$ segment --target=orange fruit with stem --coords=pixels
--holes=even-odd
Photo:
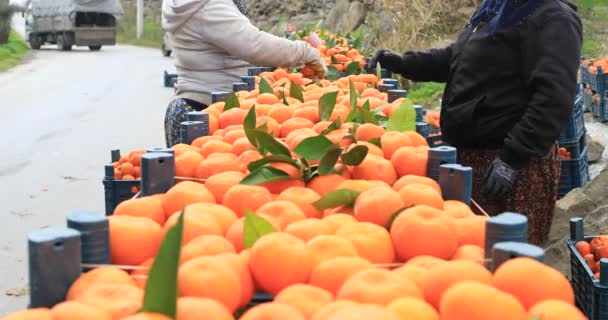
[[[243,109],[237,108],[232,109],[228,110],[221,113],[218,118],[219,122],[219,128],[223,129],[231,125],[235,125],[242,124],[247,115],[248,111]]]
[[[252,275],[262,290],[271,294],[276,294],[285,288],[291,285],[301,283],[306,283],[308,279],[313,266],[313,256],[304,242],[296,237],[286,233],[280,232],[276,232],[265,235],[258,239],[251,249],[249,264]]]
[[[330,192],[335,190],[339,184],[346,180],[343,176],[336,174],[325,175],[317,176],[312,179],[307,183],[306,187],[313,190],[321,196],[323,196]]]
[[[231,226],[228,230],[225,235],[226,239],[232,243],[237,252],[243,251],[243,244],[244,226],[245,218],[241,217],[234,223]],[[267,217],[265,219],[272,224],[275,230],[280,230],[277,222]]]
[[[238,139],[233,143],[232,147],[232,151],[235,155],[239,156],[243,153],[248,150],[256,150],[255,145],[254,147],[246,137],[243,137]]]
[[[390,160],[395,152],[401,147],[412,146],[412,143],[409,136],[405,133],[393,131],[389,131],[382,135],[380,141],[381,139],[381,147],[384,152],[385,158]]]
[[[364,191],[357,197],[354,208],[354,217],[358,220],[364,222],[370,222],[381,226],[386,227],[393,214],[400,209],[404,208],[404,204],[399,193],[387,187],[377,187]]]
[[[366,123],[359,126],[358,127],[355,133],[355,138],[359,141],[368,141],[376,138],[380,138],[386,131],[383,127],[369,123]]]
[[[306,118],[292,117],[280,125],[280,137],[286,137],[290,134],[289,133],[297,129],[307,128],[311,128],[314,126],[314,122]]]
[[[440,211],[431,207],[422,205],[407,209],[396,217],[390,229],[390,234],[398,256],[401,261],[406,261],[417,256],[428,255],[443,259],[450,259],[454,254],[458,247],[458,234],[452,218],[446,216]],[[428,234],[432,234],[434,241],[429,241]]]

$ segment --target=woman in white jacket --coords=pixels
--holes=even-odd
[[[303,41],[292,41],[266,33],[253,26],[245,15],[245,0],[164,0],[162,14],[163,29],[168,32],[172,46],[177,73],[176,96],[167,109],[165,119],[165,133],[167,145],[171,147],[179,142],[179,127],[181,122],[186,121],[186,114],[191,111],[199,111],[205,109],[211,102],[211,92],[220,91],[231,91],[232,84],[239,81],[241,76],[247,75],[247,69],[252,66],[292,67],[300,65],[309,65],[316,73],[316,77],[323,78],[326,73],[326,67],[317,50]]]

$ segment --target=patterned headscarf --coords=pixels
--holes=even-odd
[[[246,5],[245,0],[233,0],[234,3],[242,14],[246,16],[247,16]]]
[[[482,22],[489,22],[489,33],[494,35],[499,28],[513,25],[518,23],[533,14],[535,10],[539,7],[543,0],[485,0],[471,19],[470,22],[473,27],[477,27]]]

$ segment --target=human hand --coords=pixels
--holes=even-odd
[[[501,158],[497,157],[490,165],[485,176],[482,189],[484,193],[495,196],[507,195],[511,192],[516,179],[520,171],[505,163]]]
[[[306,64],[305,67],[307,67],[313,71],[314,73],[315,78],[319,79],[323,79],[326,78],[328,71],[324,61],[320,58]]]
[[[377,64],[380,63],[381,67],[388,70],[398,72],[404,63],[404,59],[401,55],[385,49],[381,49],[376,52],[373,56],[370,62],[369,67],[371,69],[376,68]]]

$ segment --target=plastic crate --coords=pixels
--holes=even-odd
[[[174,85],[177,80],[177,74],[171,74],[166,71],[164,71],[163,79],[163,83],[165,87],[174,87]]]
[[[608,122],[608,103],[606,98],[599,95],[595,95],[593,99],[593,101],[592,108],[594,116],[601,122]]]
[[[581,79],[582,83],[589,86],[593,91],[598,92],[604,93],[608,88],[608,73],[605,73],[600,67],[597,73],[591,72],[588,67],[582,65],[580,71],[581,75]]]
[[[430,149],[431,148],[443,146],[447,146],[447,144],[443,141],[442,136],[440,133],[438,134],[430,135],[427,139]]]
[[[104,186],[105,204],[105,211],[106,215],[111,215],[116,207],[122,202],[132,198],[135,196],[140,186],[140,180],[119,180],[114,178],[114,166],[110,164],[104,167],[104,177],[102,181]],[[111,155],[112,163],[117,161],[121,158],[120,150],[112,150]]]
[[[574,106],[573,112],[570,120],[568,124],[561,133],[559,139],[559,143],[562,144],[574,143],[580,140],[585,131],[585,127],[583,111],[583,107],[582,96],[578,95],[576,99]]]
[[[559,146],[564,148],[569,152],[570,152],[571,159],[578,159],[581,157],[587,146],[587,142],[586,131],[583,131],[579,139],[574,142],[570,143],[559,143]]]
[[[588,161],[587,149],[586,145],[579,158],[569,160],[561,160],[561,172],[558,190],[559,195],[562,196],[574,189],[582,187],[589,182],[589,170]]]
[[[589,242],[595,238],[595,236],[584,236],[584,230],[583,219],[579,218],[574,218],[570,220],[570,238],[567,243],[570,254],[571,280],[575,295],[576,304],[590,320],[608,320],[608,279],[608,275],[603,277],[604,279],[603,284],[596,278],[583,257],[578,252],[575,247],[576,243],[580,241],[584,241]]]

